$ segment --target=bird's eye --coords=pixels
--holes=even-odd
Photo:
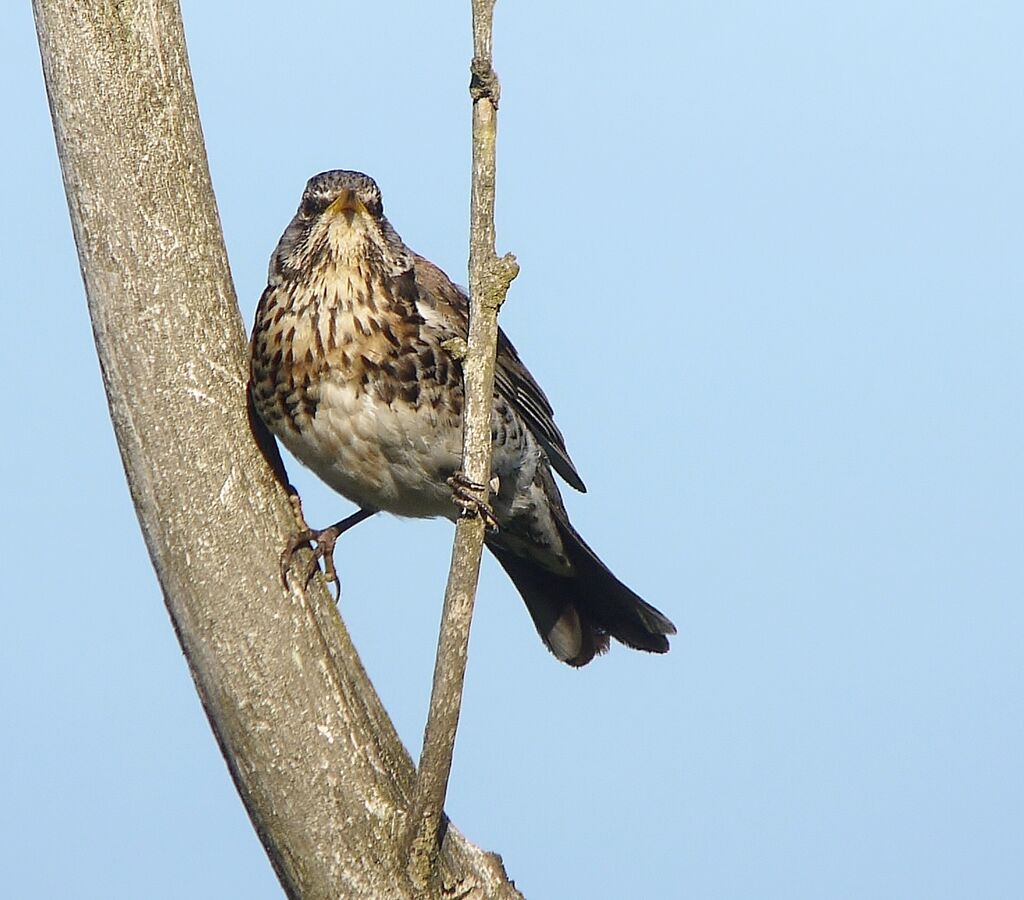
[[[320,214],[326,207],[326,199],[321,196],[310,194],[303,197],[299,211],[301,215],[307,218],[313,218]]]

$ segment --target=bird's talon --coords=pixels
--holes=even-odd
[[[485,490],[485,486],[469,479],[461,472],[457,472],[446,480],[452,490],[453,501],[461,508],[463,517],[473,517],[478,515],[483,519],[486,529],[493,532],[498,530],[498,523],[490,504],[476,496],[473,492],[481,492]]]
[[[315,540],[315,533],[307,528],[295,534],[289,541],[282,553],[280,559],[280,572],[282,583],[287,589],[289,583],[289,576],[294,555],[299,548]],[[308,582],[308,574],[304,582]]]
[[[324,574],[327,580],[335,585],[338,600],[341,596],[341,584],[334,562],[334,552],[337,541],[350,528],[374,514],[374,510],[362,508],[344,519],[323,530],[310,529],[301,516],[301,504],[297,507],[303,527],[290,539],[281,557],[281,575],[285,588],[289,585],[288,577],[295,551],[313,542],[312,555],[305,569],[302,584],[307,587],[315,574],[320,571],[318,561],[322,559],[324,563]]]
[[[333,584],[336,590],[336,599],[340,601],[341,593],[341,584],[334,562],[334,552],[339,533],[336,528],[330,528],[320,534],[316,554],[316,558],[324,559],[324,575],[328,582]]]
[[[316,545],[312,549],[312,556],[308,564],[304,566],[301,582],[306,588],[320,569],[318,563],[320,559],[324,560],[324,574],[328,581],[334,584],[340,600],[341,585],[333,560],[334,549],[340,532],[336,526],[321,530],[306,529],[299,532],[291,538],[281,557],[281,575],[285,587],[289,586],[289,578],[295,553],[302,547],[312,543]]]
[[[481,492],[485,490],[485,485],[471,480],[462,472],[458,471],[448,478],[447,482],[457,497],[460,491],[464,494],[468,491],[472,491]]]

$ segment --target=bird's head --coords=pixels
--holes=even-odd
[[[282,236],[271,259],[269,276],[272,283],[304,276],[331,262],[338,266],[349,267],[368,265],[384,276],[395,277],[409,270],[414,264],[413,256],[384,215],[380,190],[373,179],[361,172],[333,170],[316,175],[308,181],[297,212]]]

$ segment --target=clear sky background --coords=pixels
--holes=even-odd
[[[1024,895],[1024,743],[1022,637],[1024,234],[1022,5],[1012,2],[518,4],[504,0],[496,17],[496,66],[503,82],[499,145],[498,244],[522,262],[502,322],[547,393],[590,494],[567,497],[575,524],[618,574],[675,620],[680,631],[667,658],[614,650],[581,672],[559,665],[543,648],[516,593],[493,561],[484,567],[448,812],[471,840],[500,854],[528,898],[1018,898]],[[0,856],[6,896],[56,898],[276,898],[282,894],[234,791],[195,694],[138,531],[107,414],[57,164],[28,4],[8,8],[0,38],[0,182],[6,420],[0,675]],[[271,252],[310,174],[336,167],[362,169],[378,179],[390,219],[408,243],[465,282],[469,172],[469,3],[210,3],[188,0],[183,11],[212,172],[243,316],[250,323]],[[407,747],[419,752],[452,528],[378,517],[346,536],[337,553],[344,583],[343,616]],[[312,522],[327,524],[352,508],[291,464]]]

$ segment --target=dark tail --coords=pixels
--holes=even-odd
[[[558,522],[565,549],[575,571],[569,576],[555,575],[533,560],[498,546],[496,540],[488,540],[487,545],[521,593],[542,640],[556,657],[572,666],[582,666],[609,648],[609,636],[633,648],[662,654],[670,650],[667,635],[676,634],[676,629],[670,620],[617,579],[571,526]]]

